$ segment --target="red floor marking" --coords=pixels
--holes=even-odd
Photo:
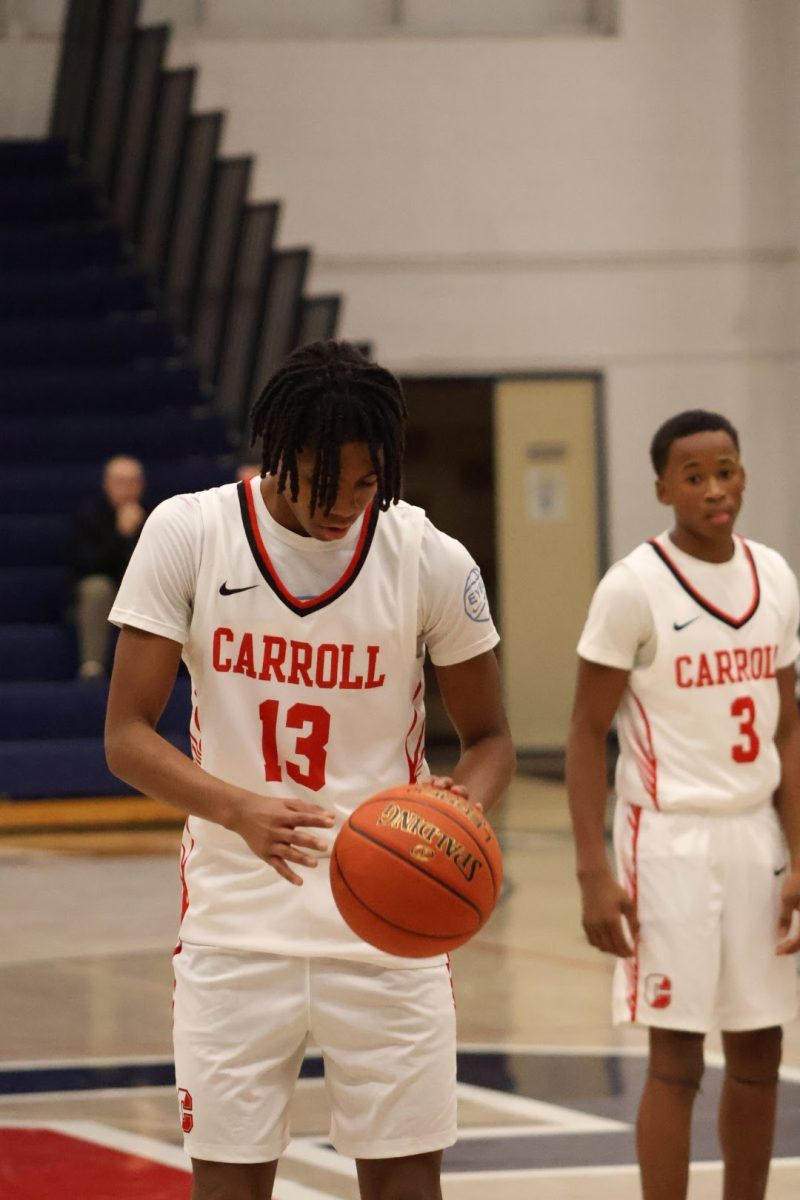
[[[48,1200],[55,1196],[78,1197],[82,1200],[189,1200],[192,1181],[187,1173],[140,1157],[57,1132],[43,1129],[0,1128],[0,1196],[15,1200]]]

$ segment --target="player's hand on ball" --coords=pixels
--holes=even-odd
[[[243,839],[254,853],[272,867],[287,881],[296,885],[302,885],[303,879],[288,865],[292,863],[305,867],[317,867],[318,855],[329,850],[329,843],[308,830],[310,826],[329,830],[335,821],[334,813],[318,805],[296,800],[259,796],[249,792],[247,803],[243,805],[231,826]]]
[[[469,800],[469,796],[468,789],[463,785],[454,783],[452,777],[444,776],[435,776],[430,779],[430,785],[437,789],[449,791],[465,799]],[[476,801],[470,801],[474,807],[482,811],[482,805]]]
[[[632,898],[618,883],[610,871],[600,871],[595,874],[580,877],[583,903],[582,923],[584,931],[590,944],[602,951],[621,957],[631,957],[635,950],[630,938],[637,939],[639,930],[638,920]],[[625,921],[630,934],[629,939],[625,926]]]

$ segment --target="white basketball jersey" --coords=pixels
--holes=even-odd
[[[633,668],[617,717],[620,751],[615,782],[620,800],[646,808],[667,811],[737,812],[768,802],[780,779],[780,761],[774,739],[779,713],[777,678],[779,646],[785,644],[787,612],[791,612],[791,574],[777,553],[754,542],[742,543],[751,578],[750,599],[739,613],[727,613],[714,606],[693,587],[664,543],[654,540],[639,546],[624,560],[643,585],[653,616],[658,647],[652,664]]]
[[[424,754],[423,660],[417,646],[418,563],[425,516],[423,510],[401,503],[382,513],[375,504],[366,513],[352,557],[339,581],[313,600],[291,596],[278,576],[256,519],[251,488],[239,483],[201,494],[203,541],[193,616],[184,655],[193,683],[192,745],[194,757],[207,771],[256,793],[313,802],[336,812],[334,830],[311,830],[331,843],[344,818],[371,793],[427,775]],[[184,907],[180,939],[190,943],[294,955],[322,955],[408,966],[411,961],[384,955],[353,935],[339,916],[330,893],[327,856],[314,871],[298,867],[304,886],[292,886],[252,853],[240,837],[215,823],[192,816],[187,822],[183,852]]]

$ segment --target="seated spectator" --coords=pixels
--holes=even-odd
[[[107,619],[119,585],[147,515],[141,502],[145,487],[143,466],[136,458],[120,455],[112,458],[105,464],[100,494],[85,501],[76,514],[74,537],[74,564],[76,572],[75,611],[79,645],[79,678],[89,680],[103,677],[107,674],[110,627]]]

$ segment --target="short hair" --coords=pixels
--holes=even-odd
[[[334,504],[338,490],[341,446],[346,442],[366,443],[377,479],[377,500],[383,511],[400,499],[407,407],[400,383],[391,372],[368,359],[355,345],[345,341],[328,340],[311,343],[294,350],[268,381],[251,409],[251,446],[263,439],[261,475],[276,474],[279,493],[288,485],[293,501],[298,495],[297,454],[311,448],[318,453],[311,484],[311,512],[319,505],[327,512]]]
[[[725,431],[739,451],[739,438],[737,430],[727,418],[720,414],[698,409],[683,411],[670,418],[660,426],[653,437],[650,447],[650,456],[653,467],[657,476],[661,475],[666,467],[670,449],[674,441],[701,432]]]

